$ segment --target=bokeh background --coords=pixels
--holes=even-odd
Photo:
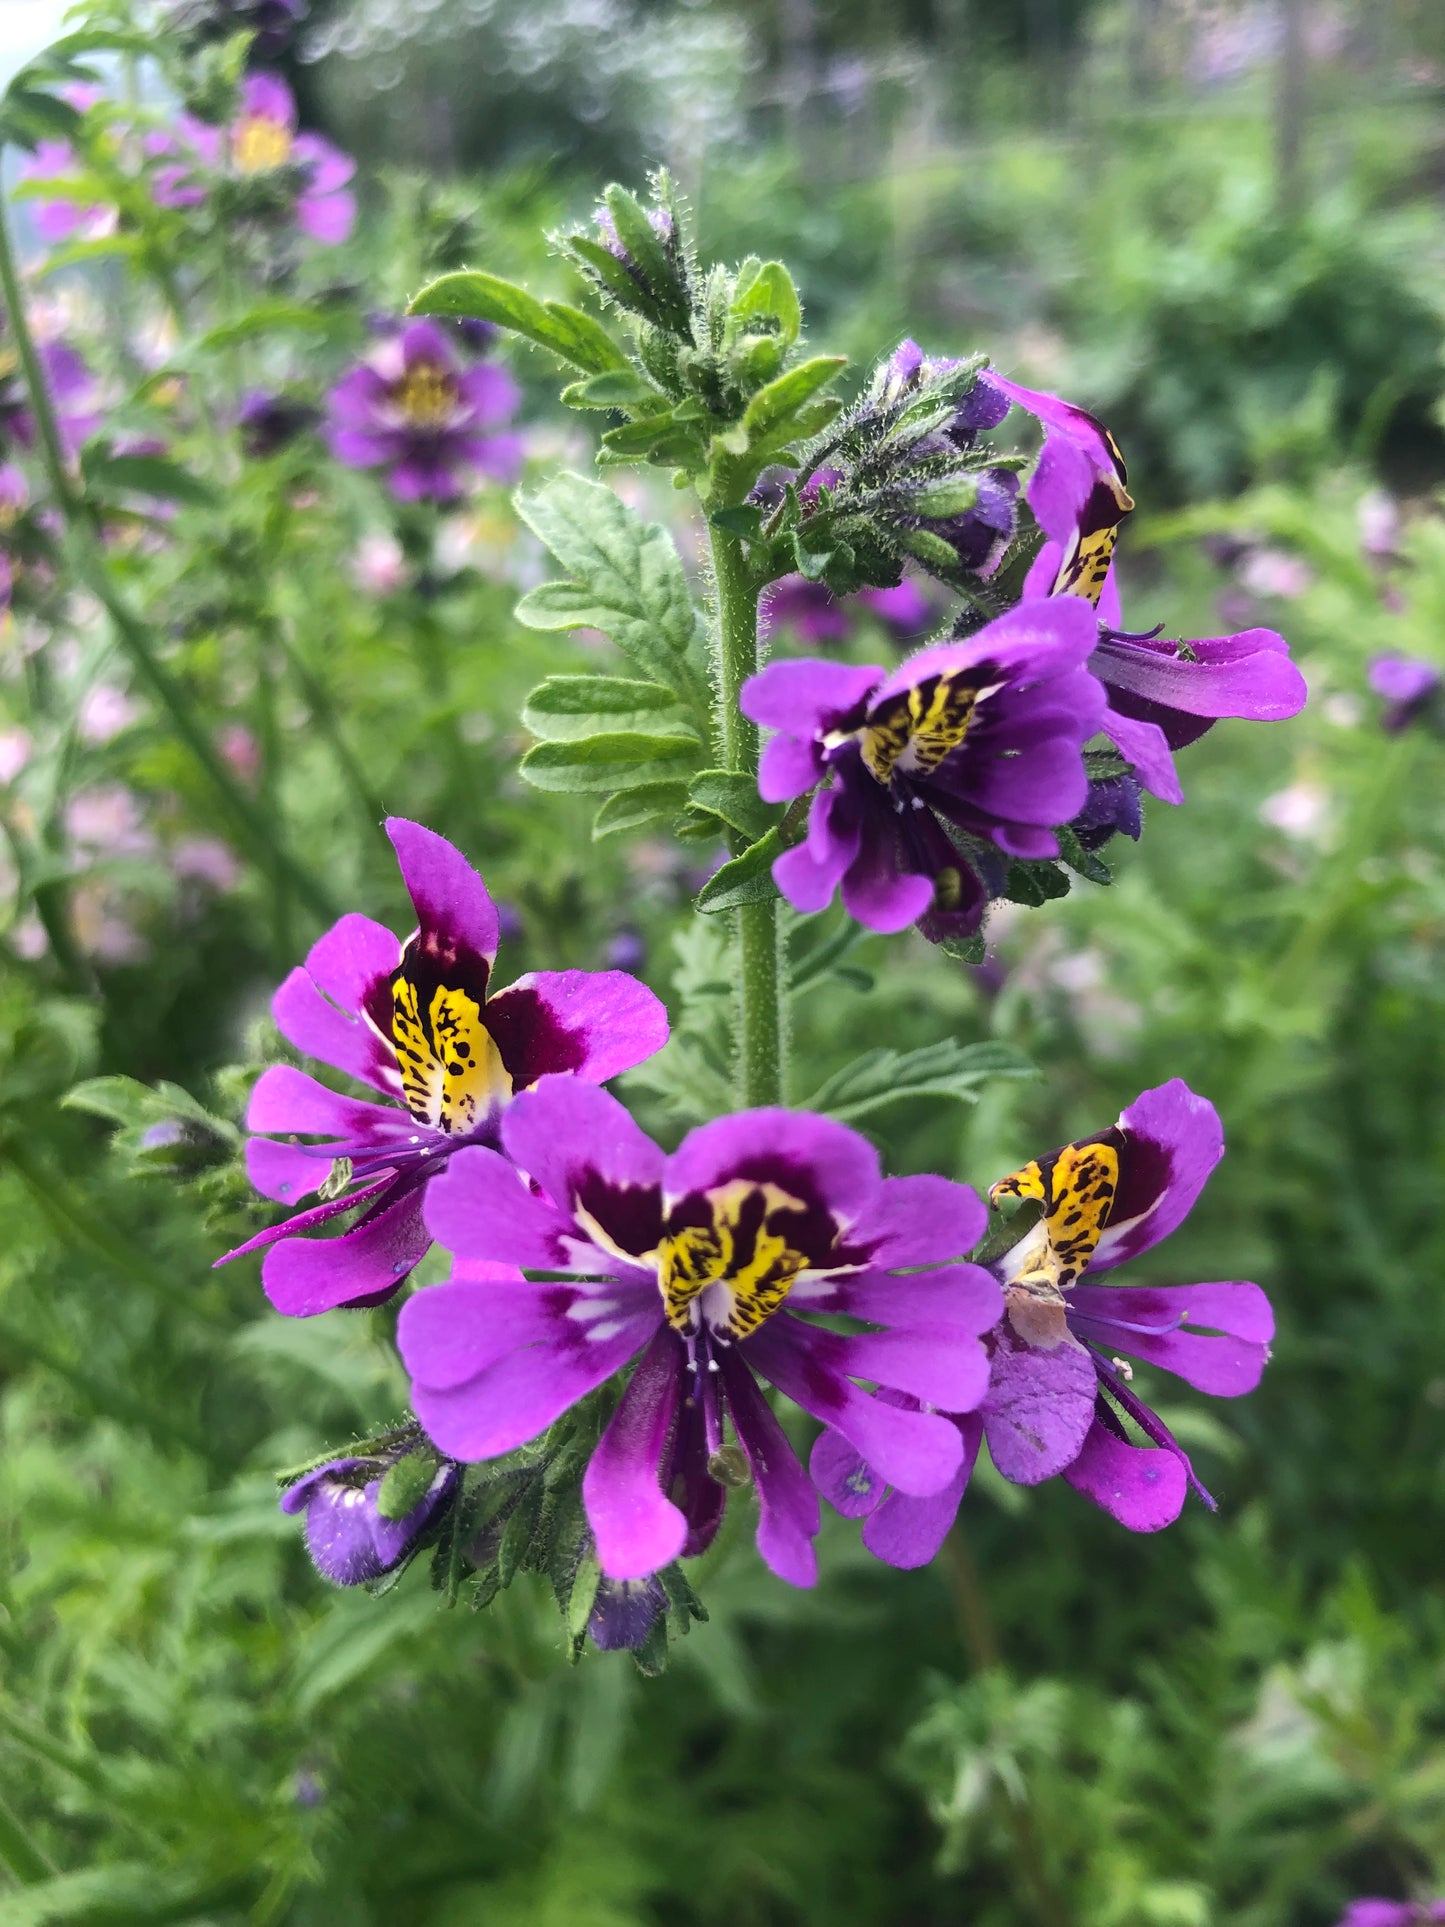
[[[876,1568],[834,1518],[816,1592],[793,1593],[758,1565],[743,1504],[697,1576],[710,1615],[649,1679],[618,1654],[567,1666],[545,1584],[525,1576],[484,1613],[444,1612],[417,1570],[383,1600],[326,1588],[275,1503],[274,1470],[396,1417],[406,1400],[385,1311],[289,1324],[268,1311],[252,1265],[211,1274],[213,1258],[266,1219],[237,1170],[235,1129],[254,1070],[279,1051],[265,1005],[326,914],[243,838],[169,719],[132,678],[96,605],[24,557],[0,650],[0,1061],[0,1860],[0,1924],[161,1922],[282,1927],[1330,1927],[1351,1895],[1445,1893],[1445,743],[1426,726],[1387,733],[1366,670],[1381,652],[1445,662],[1445,13],[1430,0],[906,0],[705,0],[316,0],[280,63],[310,124],[359,159],[356,234],[277,277],[178,256],[179,309],[159,312],[145,262],[111,252],[50,269],[21,200],[37,329],[85,343],[112,436],[159,440],[213,488],[115,536],[111,566],[166,639],[167,660],[235,782],[342,906],[401,921],[379,807],[423,818],[466,848],[511,910],[508,966],[635,964],[674,1007],[727,965],[687,910],[701,855],[653,838],[592,844],[587,810],[518,783],[520,696],[579,646],[516,627],[510,608],[545,564],[497,485],[441,517],[404,510],[305,432],[265,460],[239,455],[226,422],[243,386],[323,395],[429,273],[473,263],[576,298],[543,233],[586,215],[601,185],[666,162],[692,202],[705,256],[781,255],[801,284],[812,342],[868,365],[906,333],[1084,402],[1112,425],[1139,505],[1121,545],[1126,606],[1184,636],[1276,626],[1307,673],[1312,701],[1291,724],[1223,724],[1180,758],[1187,805],[1154,808],[1112,886],[995,919],[985,966],[950,964],[914,941],[868,939],[800,1014],[801,1089],[870,1045],[996,1037],[1028,1054],[1043,1075],[989,1086],[975,1106],[892,1107],[869,1122],[895,1170],[939,1169],[983,1186],[1028,1155],[1110,1120],[1143,1086],[1179,1074],[1217,1103],[1230,1151],[1189,1225],[1137,1275],[1259,1279],[1279,1307],[1279,1342],[1261,1391],[1234,1408],[1166,1389],[1158,1401],[1222,1504],[1135,1540],[1058,1483],[1027,1494],[982,1472],[946,1556],[916,1575]],[[531,476],[590,460],[589,426],[561,410],[544,360],[506,347]],[[0,6],[11,71],[59,25],[58,6]],[[628,474],[615,485],[697,546],[672,493]],[[665,1076],[626,1087],[653,1129],[681,1128]],[[870,659],[891,644],[865,612],[836,646]],[[112,77],[165,109],[166,91],[143,60]],[[269,305],[272,321],[220,339],[215,322]],[[184,396],[211,397],[216,444]]]

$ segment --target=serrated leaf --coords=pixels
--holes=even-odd
[[[522,711],[522,723],[537,736],[550,741],[575,740],[599,733],[635,728],[660,734],[696,735],[677,712],[676,691],[662,683],[596,676],[557,676],[549,678],[530,693]]]
[[[711,815],[749,839],[756,840],[764,837],[777,821],[778,810],[761,799],[754,776],[710,768],[699,773],[689,785],[688,800],[693,806]]]
[[[520,334],[590,374],[631,368],[627,358],[600,323],[579,309],[553,301],[541,302],[517,284],[476,269],[445,274],[424,287],[408,306],[408,313],[482,319]]]
[[[377,1498],[377,1509],[381,1517],[390,1520],[404,1519],[428,1494],[437,1471],[437,1460],[423,1449],[406,1454],[394,1462],[383,1478]]]
[[[1009,900],[1032,908],[1067,895],[1071,887],[1068,873],[1056,863],[1048,860],[1020,862],[1016,860],[1010,864],[1003,895]]]
[[[903,1053],[887,1048],[866,1052],[826,1082],[812,1095],[804,1108],[824,1112],[849,1123],[895,1102],[932,1097],[964,1102],[977,1102],[979,1086],[994,1078],[1036,1076],[1034,1064],[1010,1046],[992,1042],[964,1045],[952,1039]]]
[[[683,808],[687,799],[686,785],[681,781],[665,781],[641,785],[618,792],[605,800],[595,815],[592,830],[593,840],[599,841],[607,836],[636,829],[665,816],[673,816]]]
[[[572,582],[544,584],[523,598],[516,613],[527,626],[550,630],[588,626],[604,630],[648,679],[667,683],[705,714],[706,704],[697,653],[698,619],[676,544],[665,529],[645,521],[602,484],[564,473],[542,490],[516,498],[521,517],[573,578]]]
[[[772,864],[785,848],[780,832],[776,826],[746,850],[721,867],[703,886],[695,900],[697,911],[714,914],[773,899],[779,894],[771,873]]]
[[[540,743],[524,756],[519,767],[522,775],[534,788],[561,793],[597,793],[655,784],[680,776],[688,765],[695,763],[701,748],[693,733],[675,736],[628,731],[597,735],[573,741]]]

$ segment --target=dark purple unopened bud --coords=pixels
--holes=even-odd
[[[645,1579],[620,1581],[604,1577],[600,1584],[588,1626],[593,1641],[601,1651],[635,1650],[644,1644],[659,1614],[667,1609],[667,1596],[658,1578],[654,1575]]]
[[[943,432],[961,450],[971,449],[979,432],[993,428],[1003,421],[1012,403],[989,379],[986,373],[981,371],[973,385],[957,402],[953,419]],[[927,357],[917,343],[907,338],[886,361],[879,384],[884,401],[897,401],[931,381],[963,365],[958,357]]]
[[[320,410],[315,406],[284,394],[253,391],[244,398],[238,414],[238,428],[244,453],[252,459],[264,459],[277,453],[320,420]]]
[[[916,526],[946,542],[956,557],[959,570],[987,577],[999,563],[1015,531],[1019,477],[1010,470],[983,470],[976,476],[977,496],[973,506],[959,514],[945,519],[918,518]]]
[[[1125,773],[1091,783],[1088,798],[1083,809],[1070,825],[1081,845],[1088,851],[1098,850],[1116,834],[1123,834],[1137,842],[1142,830],[1141,785],[1135,776]]]
[[[375,1579],[396,1567],[425,1527],[453,1496],[457,1474],[453,1464],[439,1465],[423,1498],[405,1516],[395,1520],[382,1517],[378,1505],[382,1481],[400,1454],[385,1457],[343,1457],[310,1471],[281,1495],[280,1506],[285,1513],[305,1515],[308,1550],[319,1572],[334,1584],[349,1586]]]
[[[628,929],[617,932],[610,940],[607,947],[607,961],[612,968],[635,973],[642,968],[646,958],[646,946],[643,938],[637,930]]]

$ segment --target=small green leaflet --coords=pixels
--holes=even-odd
[[[824,1112],[846,1122],[854,1122],[896,1102],[935,1097],[970,1103],[977,1101],[981,1085],[993,1078],[1027,1078],[1038,1074],[1032,1062],[1008,1045],[991,1041],[966,1046],[952,1039],[903,1053],[885,1048],[864,1053],[826,1082],[808,1099],[804,1108]]]

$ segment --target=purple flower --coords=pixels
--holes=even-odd
[[[454,1495],[458,1475],[454,1465],[439,1464],[426,1492],[412,1509],[396,1520],[383,1517],[377,1505],[383,1479],[404,1452],[334,1459],[307,1474],[281,1494],[280,1509],[289,1514],[304,1513],[307,1547],[320,1574],[335,1585],[350,1586],[376,1579],[396,1567],[419,1536]]]
[[[329,245],[345,241],[354,229],[356,199],[348,185],[356,164],[322,137],[298,132],[295,99],[286,83],[277,75],[257,72],[244,80],[237,118],[224,129],[181,115],[175,130],[147,136],[147,153],[165,162],[153,176],[152,191],[158,205],[175,208],[197,205],[206,198],[210,174],[246,180],[277,176],[282,169],[293,170],[298,183],[293,205],[295,224],[314,241]]]
[[[279,452],[317,422],[320,412],[315,406],[283,393],[260,391],[251,391],[243,399],[236,418],[241,442],[245,454],[253,459],[264,459]]]
[[[1445,1900],[1430,1902],[1398,1902],[1380,1898],[1361,1898],[1350,1905],[1336,1927],[1428,1927],[1429,1923],[1445,1923]]]
[[[816,660],[774,663],[743,686],[741,708],[751,719],[775,731],[762,756],[759,790],[767,802],[789,801],[822,784],[813,801],[806,840],[777,859],[773,875],[783,895],[801,912],[824,909],[840,884],[849,914],[876,930],[897,931],[918,920],[929,938],[967,935],[977,928],[989,893],[976,865],[995,868],[989,846],[1015,858],[1045,858],[1058,854],[1053,827],[1077,815],[1089,795],[1081,745],[1100,726],[1104,692],[1084,667],[1095,641],[1095,623],[1086,606],[1058,598],[1022,604],[965,640],[928,647],[893,672]],[[975,841],[966,856],[944,825]]]
[[[98,197],[80,202],[69,197],[34,201],[33,210],[36,232],[45,245],[53,246],[75,238],[94,238],[109,230],[115,219],[115,209]],[[73,147],[66,141],[40,141],[21,169],[20,180],[28,183],[71,179],[82,165]]]
[[[388,1298],[431,1246],[421,1209],[428,1185],[460,1146],[496,1143],[500,1115],[516,1093],[547,1072],[604,1080],[643,1061],[661,1047],[669,1034],[665,1010],[650,989],[621,972],[537,972],[489,995],[498,937],[498,913],[480,877],[452,845],[420,825],[392,817],[386,823],[420,926],[403,942],[364,915],[348,914],[323,936],[277,991],[272,1008],[280,1031],[295,1047],[383,1093],[385,1104],[339,1095],[297,1069],[281,1064],[264,1072],[252,1094],[247,1123],[258,1135],[247,1144],[248,1173],[262,1195],[290,1204],[319,1189],[324,1201],[246,1242],[219,1262],[268,1246],[261,1279],[273,1304],[287,1315],[306,1316],[341,1305],[374,1304]],[[360,1220],[338,1238],[315,1240],[295,1235],[362,1205]]]
[[[1047,538],[1025,581],[1024,596],[1069,596],[1083,599],[1100,612],[1099,640],[1088,667],[1106,687],[1109,707],[1102,726],[1152,794],[1177,805],[1183,798],[1170,752],[1197,740],[1221,717],[1277,721],[1296,714],[1306,701],[1307,689],[1282,637],[1270,629],[1250,629],[1232,636],[1180,641],[1124,631],[1112,560],[1120,525],[1133,506],[1122,456],[1111,433],[1091,415],[1067,402],[994,376],[997,389],[1043,423],[1045,440],[1026,493],[1029,507]]]
[[[392,493],[401,500],[454,500],[462,491],[464,473],[472,469],[501,482],[516,480],[524,454],[519,434],[493,432],[511,419],[520,399],[516,383],[506,369],[487,363],[462,369],[447,335],[431,321],[411,321],[397,336],[384,341],[331,391],[329,439],[334,455],[349,466],[386,468]]]
[[[63,447],[72,456],[101,423],[94,377],[80,354],[62,342],[40,343],[37,352],[52,402]],[[0,452],[17,445],[29,451],[35,446],[36,430],[24,379],[15,356],[0,349]]]
[[[566,1281],[513,1286],[452,1282],[415,1293],[403,1307],[397,1334],[420,1423],[445,1455],[469,1462],[506,1453],[541,1433],[575,1403],[635,1361],[630,1380],[586,1470],[581,1491],[603,1571],[612,1580],[640,1580],[711,1542],[729,1486],[751,1478],[759,1494],[758,1549],[773,1570],[793,1585],[814,1583],[818,1501],[758,1383],[760,1377],[847,1438],[903,1492],[928,1496],[956,1478],[963,1448],[954,1422],[859,1389],[859,1379],[949,1410],[971,1410],[988,1383],[979,1336],[999,1315],[999,1288],[984,1270],[950,1261],[977,1240],[985,1215],[974,1192],[934,1176],[883,1180],[874,1148],[845,1126],[819,1116],[776,1109],[741,1113],[700,1127],[667,1157],[611,1097],[576,1080],[546,1078],[506,1111],[500,1153],[476,1148],[459,1154],[428,1195],[428,1219],[437,1240],[466,1256],[566,1274]],[[858,1322],[847,1335],[809,1321],[817,1313]]]
[[[1137,778],[1129,773],[1090,782],[1088,801],[1069,825],[1082,846],[1089,851],[1100,849],[1116,834],[1122,834],[1137,842],[1142,832],[1141,786]]]
[[[1133,1531],[1157,1531],[1177,1519],[1189,1486],[1213,1509],[1180,1444],[1131,1388],[1132,1370],[1123,1352],[1175,1374],[1201,1391],[1228,1398],[1254,1390],[1268,1357],[1274,1317],[1263,1291],[1245,1281],[1179,1287],[1112,1286],[1083,1282],[1151,1249],[1183,1221],[1224,1150],[1219,1120],[1212,1106],[1177,1079],[1142,1094],[1109,1128],[1040,1159],[992,1186],[991,1196],[1038,1201],[1043,1215],[992,1268],[1004,1292],[1005,1316],[988,1337],[991,1385],[980,1407],[958,1419],[965,1467],[948,1494],[924,1506],[888,1488],[887,1475],[831,1432],[816,1445],[811,1466],[820,1488],[841,1513],[866,1517],[865,1544],[896,1566],[926,1563],[946,1534],[983,1435],[997,1469],[1011,1482],[1031,1486],[1058,1474]],[[1133,1444],[1124,1424],[1126,1416],[1157,1449]]]
[[[1397,733],[1429,713],[1435,706],[1442,682],[1441,670],[1422,660],[1399,656],[1387,656],[1374,659],[1369,668],[1368,679],[1372,691],[1384,700],[1386,706],[1381,717],[1382,726],[1391,733]]]

